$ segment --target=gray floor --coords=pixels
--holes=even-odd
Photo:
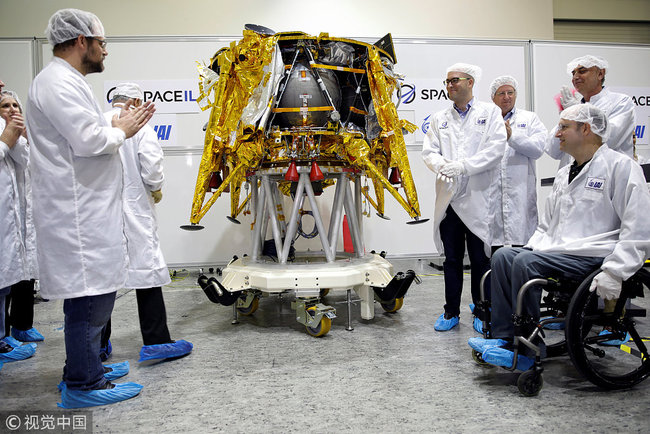
[[[650,380],[626,392],[603,392],[581,377],[565,356],[545,363],[544,388],[538,397],[523,398],[516,387],[517,374],[500,369],[483,369],[472,361],[466,339],[473,336],[468,308],[469,290],[464,293],[460,327],[442,334],[433,330],[433,321],[441,313],[444,297],[443,278],[423,261],[395,260],[396,270],[416,269],[423,282],[411,288],[399,313],[386,315],[378,306],[375,320],[360,320],[356,305],[351,332],[345,330],[345,292],[334,292],[324,300],[339,310],[329,334],[323,338],[311,338],[294,319],[289,296],[263,298],[256,314],[231,326],[232,309],[210,303],[196,284],[197,271],[178,271],[176,279],[165,291],[170,329],[173,337],[188,339],[196,348],[187,358],[156,364],[137,364],[141,343],[134,291],[119,291],[113,316],[113,362],[130,360],[132,372],[124,379],[145,385],[141,395],[129,401],[92,409],[93,431],[122,433],[145,432],[417,432],[650,432]],[[3,411],[45,412],[55,410],[64,356],[61,301],[53,301],[35,305],[35,326],[47,337],[30,360],[6,364],[0,372],[0,400]]]

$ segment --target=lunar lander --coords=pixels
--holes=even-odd
[[[247,25],[241,40],[217,51],[209,66],[200,67],[200,95],[196,101],[211,112],[206,129],[204,150],[198,173],[189,225],[182,226],[188,230],[202,229],[200,222],[217,199],[225,192],[230,193],[230,221],[238,223],[241,215],[251,214],[253,221],[251,255],[235,259],[224,268],[222,282],[201,275],[198,282],[212,302],[233,306],[233,314],[251,315],[257,308],[260,295],[294,291],[296,318],[312,336],[321,336],[327,333],[336,314],[335,309],[322,303],[321,296],[330,289],[347,289],[349,330],[350,326],[350,294],[353,289],[361,298],[361,317],[368,320],[374,317],[374,299],[378,300],[385,311],[394,312],[401,308],[404,296],[415,276],[413,272],[393,274],[393,266],[381,255],[365,252],[362,223],[362,200],[372,205],[383,219],[385,192],[393,196],[412,219],[409,223],[422,223],[416,191],[409,166],[403,134],[415,131],[415,125],[398,118],[392,95],[400,89],[398,76],[393,70],[395,57],[390,34],[373,45],[323,34],[316,37],[301,32],[275,33],[261,26]],[[299,251],[294,243],[300,235],[317,237],[322,245],[319,251]],[[307,214],[313,216],[315,228],[309,236],[301,228],[301,218]],[[332,207],[322,205],[326,187],[334,189]],[[337,250],[341,236],[352,245],[342,251]],[[362,176],[372,181],[373,189],[362,187]]]

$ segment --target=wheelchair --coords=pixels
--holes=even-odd
[[[517,381],[519,392],[525,396],[536,396],[543,387],[543,370],[540,346],[535,344],[540,338],[545,339],[544,325],[564,323],[564,335],[560,340],[546,344],[547,358],[554,357],[567,353],[576,369],[587,379],[598,387],[611,390],[629,388],[645,380],[650,374],[650,319],[648,315],[650,308],[650,261],[646,261],[643,267],[623,283],[620,297],[614,301],[604,301],[594,292],[589,291],[592,280],[602,270],[596,269],[581,282],[576,282],[552,278],[537,278],[524,283],[518,293],[516,310],[512,317],[515,328],[513,365],[504,369],[515,371],[517,357],[523,347],[527,347],[535,353],[535,364],[528,370],[521,373]],[[532,316],[522,314],[524,295],[533,286],[542,286],[548,294],[542,299],[540,319],[546,315],[551,317],[535,323]],[[481,302],[477,305],[478,315],[483,321],[483,336],[489,339],[490,305],[484,295],[484,285],[490,270],[481,279]],[[488,365],[477,351],[472,349],[472,356],[479,365]]]

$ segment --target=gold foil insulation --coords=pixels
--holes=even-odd
[[[384,215],[384,189],[394,197],[413,219],[420,216],[417,194],[409,165],[403,131],[414,132],[417,126],[399,118],[391,97],[399,85],[396,75],[381,61],[388,58],[387,54],[375,46],[354,40],[330,37],[325,32],[316,37],[297,32],[263,35],[244,29],[243,39],[219,50],[211,60],[211,67],[199,66],[199,94],[197,101],[203,110],[211,109],[205,135],[204,146],[194,193],[190,222],[197,225],[220,195],[225,192],[230,192],[232,219],[242,213],[250,196],[242,198],[240,193],[247,176],[262,168],[287,167],[292,160],[304,166],[315,160],[322,168],[359,172],[372,180],[375,194],[373,199],[368,188],[362,189],[363,194],[380,215]],[[309,67],[317,71],[336,71],[366,78],[377,122],[382,130],[375,139],[366,138],[363,132],[346,129],[339,121],[329,121],[323,128],[297,127],[283,129],[269,123],[269,117],[294,112],[306,113],[320,111],[333,112],[332,106],[289,108],[278,107],[278,82],[284,72],[293,66],[280,63],[281,74],[274,69],[282,59],[278,45],[279,41],[296,41],[297,50],[306,50],[332,42],[342,42],[367,51],[365,68],[322,64],[317,52],[310,53],[314,60]],[[398,168],[404,195],[388,179],[389,168]],[[350,107],[350,112],[358,116],[368,116],[368,111],[357,107]],[[289,194],[290,182],[280,182],[281,193]],[[332,178],[322,181],[325,188],[335,182]],[[212,196],[206,201],[208,192]]]

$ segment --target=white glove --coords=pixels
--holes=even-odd
[[[621,292],[622,280],[605,271],[602,271],[595,276],[591,283],[589,290],[593,293],[594,289],[600,297],[606,300],[619,298]]]
[[[580,103],[580,102],[573,94],[571,90],[568,86],[562,86],[560,93],[560,97],[561,103],[564,109]]]
[[[450,178],[457,177],[464,174],[466,172],[464,164],[462,162],[452,161],[442,165],[439,171],[440,175]]]

